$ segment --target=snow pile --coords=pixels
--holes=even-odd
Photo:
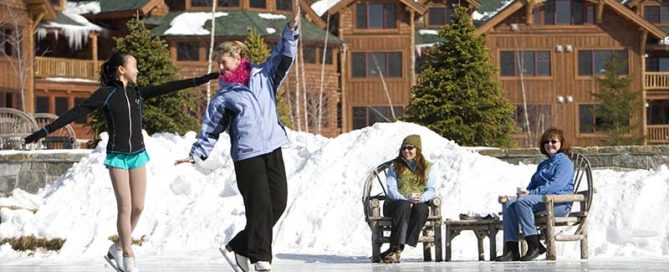
[[[371,254],[369,229],[364,220],[361,201],[362,185],[371,168],[396,156],[401,141],[407,134],[421,134],[426,159],[432,162],[438,178],[437,194],[443,199],[443,212],[446,218],[456,219],[459,213],[471,212],[484,213],[500,211],[497,195],[514,193],[517,186],[525,186],[535,169],[536,165],[511,165],[497,159],[480,155],[436,134],[428,129],[414,124],[397,122],[390,124],[379,124],[329,139],[307,133],[289,132],[291,143],[283,149],[289,188],[289,198],[286,211],[275,227],[274,253],[349,256],[367,256]],[[196,134],[191,132],[185,135],[158,134],[145,138],[148,152],[152,159],[147,166],[148,184],[145,209],[134,236],[146,235],[144,245],[135,249],[138,255],[180,256],[184,254],[206,258],[217,256],[216,248],[230,240],[245,224],[243,203],[236,187],[233,164],[229,156],[229,136],[223,133],[213,154],[220,157],[223,166],[206,177],[189,165],[174,166],[174,161],[187,155]],[[107,171],[103,165],[105,140],[88,156],[75,165],[55,184],[34,195],[16,190],[11,198],[0,198],[0,205],[13,205],[38,209],[37,213],[21,210],[0,209],[0,238],[29,235],[66,238],[67,242],[59,253],[47,253],[56,258],[98,258],[110,244],[108,237],[115,234],[115,201]],[[597,189],[590,219],[590,252],[593,259],[617,256],[653,257],[669,255],[669,217],[661,207],[669,206],[669,169],[664,165],[657,169],[622,172],[607,170],[594,170],[595,185]],[[477,256],[475,239],[472,233],[463,233],[453,241],[453,259],[475,260]],[[559,243],[558,258],[579,259],[578,243]],[[27,254],[15,252],[6,244],[0,247],[0,257],[18,257]],[[406,249],[402,257],[421,258],[422,248]],[[498,249],[502,246],[501,235],[498,235]]]
[[[186,12],[179,15],[172,19],[170,23],[170,28],[164,32],[165,35],[205,35],[210,34],[210,31],[203,28],[204,24],[211,19],[212,15],[211,12]],[[229,14],[225,12],[216,12],[214,16],[217,18],[222,16],[226,16]]]
[[[54,34],[56,39],[58,39],[60,31],[63,33],[68,40],[68,44],[72,49],[77,50],[81,48],[88,43],[89,36],[91,32],[101,32],[105,29],[92,23],[79,14],[94,13],[100,13],[100,7],[98,1],[90,1],[92,2],[68,3],[62,13],[62,14],[78,24],[80,25],[63,24],[51,21],[40,24],[37,30],[38,38],[42,39],[50,32]],[[56,29],[56,31],[48,31],[49,29]]]

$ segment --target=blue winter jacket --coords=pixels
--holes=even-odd
[[[538,165],[537,170],[531,179],[531,181],[527,188],[530,195],[544,195],[553,194],[557,195],[566,194],[572,194],[574,189],[573,177],[574,175],[574,167],[572,162],[566,154],[561,152],[543,161]]]
[[[288,71],[297,52],[297,37],[300,33],[286,25],[281,38],[266,61],[259,65],[253,65],[248,86],[236,83],[228,83],[219,81],[219,89],[210,101],[202,122],[202,127],[190,152],[190,157],[205,160],[215,145],[220,133],[228,129],[231,141],[231,156],[234,162],[269,153],[287,143],[288,139],[287,134],[279,119],[276,104],[276,95],[278,88],[285,78]]]

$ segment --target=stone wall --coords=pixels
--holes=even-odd
[[[585,155],[589,160],[593,168],[632,169],[654,169],[663,164],[669,164],[669,145],[649,145],[647,146],[615,146],[597,147],[573,148],[571,152]],[[491,149],[478,151],[480,154],[495,157],[513,164],[517,164],[521,162],[525,164],[537,164],[542,160],[546,159],[545,155],[541,154],[537,148],[531,149]]]
[[[72,151],[64,152],[51,151],[47,152],[34,152],[29,151],[23,152],[0,153],[0,197],[9,196],[16,187],[31,193],[36,193],[38,190],[55,181],[61,176],[66,173],[71,166],[82,158],[88,155],[90,151],[83,150],[73,153]]]

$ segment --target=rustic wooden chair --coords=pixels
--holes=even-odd
[[[78,144],[76,140],[76,134],[72,126],[68,124],[64,127],[52,132],[46,137],[44,138],[42,142],[46,149],[78,149]],[[41,128],[56,120],[59,116],[49,113],[34,113],[34,119],[38,127]]]
[[[364,211],[365,219],[372,233],[371,237],[372,251],[372,262],[381,262],[380,256],[381,246],[385,243],[390,243],[391,217],[382,216],[383,201],[387,198],[387,193],[385,180],[387,171],[393,161],[387,161],[378,166],[370,172],[365,182],[362,199]],[[436,197],[429,202],[430,210],[428,220],[419,237],[419,243],[423,243],[423,253],[424,261],[432,261],[431,247],[435,249],[435,261],[439,262],[443,260],[442,249],[442,232],[441,228],[442,224],[441,207],[441,199]]]
[[[545,257],[549,260],[556,260],[556,241],[580,241],[581,259],[588,259],[588,224],[587,219],[591,206],[593,196],[596,191],[593,185],[593,181],[591,167],[587,158],[580,154],[569,154],[570,157],[573,162],[575,170],[574,179],[574,193],[567,195],[546,195],[542,198],[546,206],[546,211],[535,213],[535,222],[540,232],[540,237],[545,240],[547,252]],[[579,205],[574,204],[570,213],[563,217],[556,217],[554,214],[554,204],[564,202],[577,202]],[[500,196],[499,201],[502,205],[511,199],[515,199],[517,196]],[[556,233],[559,227],[560,231]]]
[[[23,145],[24,138],[33,132],[38,129],[36,124],[32,117],[25,113],[19,110],[11,108],[0,108],[0,149],[34,149],[37,145]]]

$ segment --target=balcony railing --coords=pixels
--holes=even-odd
[[[644,89],[669,89],[669,72],[646,72],[645,74],[644,85]]]
[[[90,79],[94,80],[99,78],[97,73],[98,68],[94,61],[92,60],[69,59],[63,58],[41,57],[35,57],[35,75],[38,77],[55,77],[78,78]]]
[[[669,144],[669,125],[647,125],[647,140],[648,144]]]

